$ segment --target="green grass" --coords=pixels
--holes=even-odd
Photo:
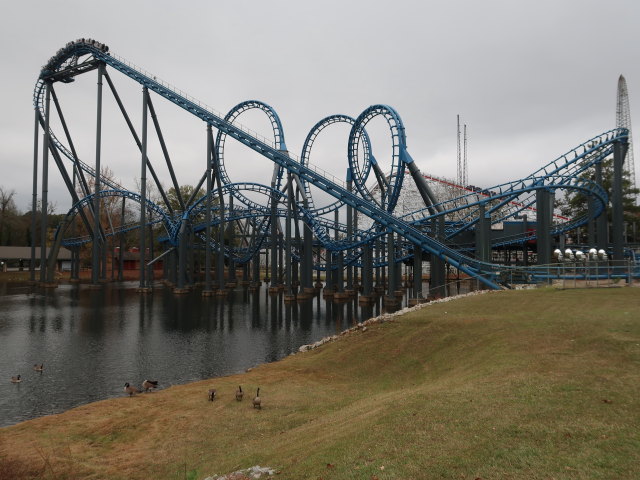
[[[635,479],[640,477],[640,290],[631,287],[582,290],[546,289],[490,293],[433,305],[339,339],[316,350],[257,368],[246,374],[198,382],[132,398],[109,400],[0,430],[0,465],[29,465],[40,472],[14,478],[201,478],[259,465],[277,468],[282,479],[512,478],[517,479]],[[260,386],[264,409],[255,411],[249,404],[256,387]],[[235,402],[234,391],[239,382],[247,393],[243,402]],[[207,389],[216,386],[220,398],[207,402]]]

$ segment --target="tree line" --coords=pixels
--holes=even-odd
[[[633,187],[629,172],[625,170],[622,177],[623,209],[626,242],[635,243],[640,242],[640,207],[637,203],[637,199],[640,189]],[[587,214],[589,199],[584,193],[580,192],[567,193],[564,197],[556,199],[556,206],[565,217],[574,218]],[[608,195],[607,215],[609,224],[611,224],[612,216],[613,170],[613,158],[609,158],[602,162],[602,187]],[[589,167],[580,177],[591,180],[595,180],[595,167]],[[573,232],[569,235],[579,244],[581,239],[577,238],[578,232]],[[582,232],[583,237],[586,232]]]
[[[31,210],[24,213],[17,208],[14,200],[16,192],[13,189],[9,190],[0,186],[0,245],[5,246],[31,246],[32,228],[32,219],[34,214]],[[50,240],[56,227],[60,222],[65,214],[54,214],[55,205],[50,203],[47,207],[47,238]],[[36,245],[40,243],[41,234],[42,204],[38,202],[35,214],[36,226],[35,234],[36,240]]]

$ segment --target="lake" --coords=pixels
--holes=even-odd
[[[183,295],[174,295],[170,288],[156,287],[151,294],[136,293],[137,282],[109,283],[96,290],[85,285],[62,284],[56,289],[49,290],[17,283],[0,283],[0,426],[6,426],[37,417],[57,413],[90,402],[123,395],[124,382],[139,386],[144,379],[159,380],[160,388],[243,371],[252,366],[281,359],[300,347],[341,331],[381,313],[381,300],[372,306],[360,307],[356,300],[338,304],[319,295],[305,302],[285,304],[282,295],[269,296],[264,285],[259,292],[251,293],[244,287],[238,287],[224,300],[214,297],[202,297],[199,290]],[[21,374],[22,383],[11,384],[11,376]],[[42,373],[32,370],[35,363],[45,365]]]

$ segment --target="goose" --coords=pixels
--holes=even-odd
[[[216,393],[216,389],[211,389],[208,391],[208,395],[209,401],[213,401],[215,399]]]
[[[12,376],[11,378],[11,382],[14,383],[19,383],[23,380],[21,380],[21,375],[16,375],[18,376]]]
[[[241,401],[243,399],[243,395],[244,393],[242,390],[241,386],[238,386],[238,389],[237,389],[235,394],[236,398],[237,401]]]
[[[256,408],[261,409],[261,399],[259,395],[260,389],[259,387],[257,390],[257,392],[255,397],[253,400],[253,407]]]
[[[124,392],[128,394],[129,394],[130,397],[141,392],[136,387],[132,386],[127,382],[124,386]]]
[[[143,389],[144,387],[145,392],[147,392],[151,389],[157,388],[158,384],[158,381],[148,380],[145,379],[142,384]]]
[[[39,372],[43,372],[44,368],[44,364],[39,364],[41,365],[35,364],[34,363],[33,370]]]

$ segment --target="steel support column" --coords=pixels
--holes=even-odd
[[[178,260],[177,285],[178,292],[182,292],[186,288],[187,270],[187,244],[189,239],[188,230],[188,220],[183,218],[178,234]]]
[[[587,201],[587,208],[589,220],[587,226],[587,241],[590,246],[596,246],[596,221],[594,217],[594,208],[596,202],[594,198],[590,197]]]
[[[371,244],[368,243],[363,246],[362,267],[362,285],[363,287],[362,294],[369,297],[373,294],[373,248]]]
[[[97,93],[97,108],[96,137],[94,191],[93,207],[94,215],[94,232],[92,246],[92,275],[91,273],[92,284],[97,284],[100,276],[101,252],[101,238],[99,233],[101,228],[100,219],[101,221],[100,200],[99,192],[101,191],[101,137],[102,115],[102,91],[105,63],[100,63],[98,70]]]
[[[413,286],[412,290],[413,298],[422,298],[422,250],[420,245],[414,245],[413,270]]]
[[[344,252],[340,250],[337,254],[336,282],[336,292],[343,293],[344,291],[344,278],[343,274],[344,270]]]
[[[478,216],[478,221],[476,225],[475,235],[476,249],[476,258],[484,262],[488,262],[490,259],[491,248],[490,239],[490,223],[491,221],[490,214],[487,214],[486,209],[484,204],[480,204]]]
[[[39,132],[39,112],[37,108],[33,111],[35,112],[34,135],[34,147],[33,170],[32,201],[31,213],[30,252],[31,255],[30,260],[29,273],[31,282],[35,282],[36,245],[37,238],[36,231],[37,194],[38,174],[38,160],[39,152],[38,148]]]
[[[353,237],[353,207],[347,204],[347,211],[346,215],[347,219],[347,237],[348,241],[352,241]],[[353,289],[353,272],[354,268],[352,264],[347,265],[347,288],[351,293]],[[347,189],[351,194],[353,191],[353,183],[351,170],[349,167],[347,170]],[[349,256],[350,250],[347,250],[347,256]]]
[[[206,166],[206,204],[205,221],[206,225],[205,234],[205,284],[204,291],[209,293],[212,289],[211,280],[211,225],[212,219],[211,212],[212,204],[211,197],[212,193],[211,168],[213,145],[212,127],[211,124],[207,124],[207,143]]]
[[[606,251],[608,247],[608,229],[607,208],[604,208],[603,210],[596,220],[596,229],[597,245],[598,249],[603,249]],[[603,187],[603,167],[601,161],[595,165],[595,181],[599,186]]]
[[[124,231],[119,234],[119,254],[118,277],[117,277],[118,281],[123,281],[124,259],[125,254]],[[121,213],[121,217],[120,222],[121,228],[125,223],[125,214],[126,210],[125,203],[126,197],[123,197],[122,200]]]
[[[387,233],[387,254],[388,276],[387,295],[390,297],[394,297],[397,289],[397,272],[395,264],[395,236],[393,232]]]
[[[48,212],[48,162],[49,148],[50,114],[51,82],[46,82],[45,118],[43,148],[42,183],[41,206],[41,225],[40,280],[43,284],[46,280],[46,271],[47,263],[46,248],[47,234]]]
[[[140,216],[139,241],[140,249],[139,288],[146,288],[145,255],[146,246],[145,239],[146,234],[145,230],[146,222],[146,170],[147,148],[147,132],[148,110],[148,92],[147,87],[143,87],[143,96],[141,144],[141,194]]]
[[[554,194],[547,190],[540,189],[536,191],[536,216],[537,262],[538,265],[546,265],[551,263],[551,225],[553,210],[553,202]]]
[[[432,254],[431,256],[430,269],[430,278],[429,287],[430,293],[437,298],[446,296],[446,292],[445,288],[446,280],[445,262],[438,257]],[[432,219],[432,226],[431,224],[433,238],[443,243],[445,234],[444,229],[444,216],[440,216]]]
[[[254,284],[257,288],[261,283],[260,276],[260,250],[257,250],[254,256],[252,261],[253,271],[253,280]]]
[[[224,272],[225,256],[225,251],[224,247],[225,243],[224,239],[225,235],[225,202],[223,192],[222,177],[221,179],[219,159],[217,155],[217,150],[215,144],[212,143],[213,166],[213,171],[217,188],[219,213],[218,238],[218,250],[216,256],[216,278],[217,288],[221,291],[225,290]]]
[[[228,260],[228,277],[227,279],[228,283],[234,284],[237,282],[236,273],[236,263],[233,257],[231,255]],[[230,246],[233,247],[235,240],[235,222],[230,220],[227,224],[227,240]],[[229,207],[229,214],[232,218],[233,214],[233,195],[229,193],[229,199],[228,203]]]
[[[285,273],[285,287],[288,295],[292,295],[292,260],[291,237],[291,214],[293,206],[293,193],[291,172],[287,172],[287,207],[285,231],[286,266]]]
[[[271,236],[269,240],[271,248],[271,274],[270,272],[271,287],[273,288],[277,287],[278,281],[278,259],[277,255],[278,251],[278,235],[276,211],[277,207],[277,200],[274,192],[271,199],[271,226]],[[272,189],[275,189],[275,181],[274,179],[271,184]],[[274,178],[275,180],[275,172],[274,174]]]
[[[313,288],[313,233],[308,224],[304,221],[303,226],[303,266],[304,264],[302,279],[303,290]]]
[[[621,262],[624,257],[624,216],[623,193],[623,175],[624,161],[628,147],[628,142],[616,142],[614,145],[614,156],[613,161],[614,163],[612,189],[612,228],[613,258],[616,262]]]

